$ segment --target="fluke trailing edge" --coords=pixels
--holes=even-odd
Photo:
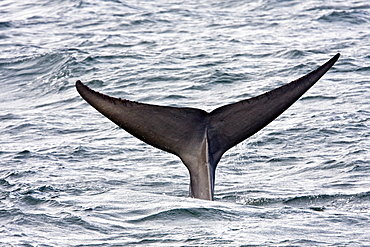
[[[226,105],[218,108],[209,113],[199,109],[152,105],[114,98],[95,91],[86,86],[79,81],[76,82],[76,87],[80,95],[97,110],[116,124],[134,136],[148,144],[160,149],[177,155],[189,170],[190,176],[190,196],[199,199],[213,200],[215,176],[215,169],[223,154],[229,149],[256,133],[272,121],[287,109],[296,101],[328,71],[338,59],[341,54],[337,53],[333,58],[317,69],[299,79],[268,92],[258,96],[235,103]]]

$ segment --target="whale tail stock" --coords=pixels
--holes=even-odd
[[[78,81],[76,83],[77,90],[84,99],[97,110],[120,127],[139,139],[157,148],[177,155],[189,170],[190,176],[190,196],[199,199],[213,200],[215,175],[215,169],[223,154],[229,149],[256,133],[286,110],[323,76],[334,64],[341,55],[338,53],[322,66],[299,79],[258,96],[220,107],[209,113],[195,108],[173,107],[145,104],[108,96],[95,91]]]

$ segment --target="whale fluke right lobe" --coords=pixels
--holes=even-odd
[[[310,73],[290,83],[258,96],[231,104],[220,107],[210,113],[210,121],[209,134],[212,144],[210,148],[215,160],[220,159],[223,153],[232,147],[246,139],[260,130],[290,107],[296,101],[324,75],[334,64],[338,59],[341,54],[338,53],[326,63]]]

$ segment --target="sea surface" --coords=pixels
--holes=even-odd
[[[240,1],[232,0],[189,1],[163,0],[152,1],[89,0],[1,0],[0,8],[0,246],[292,246],[370,246],[370,1],[342,0],[317,1],[275,0]],[[143,143],[122,130],[96,111],[79,96],[73,84],[79,79],[95,90],[113,96],[152,104],[198,108],[209,111],[223,105],[258,95],[296,79],[317,68],[340,51],[341,57],[331,70],[295,104],[263,130],[230,150],[223,156],[216,172],[215,202],[188,198],[189,174],[179,158]]]

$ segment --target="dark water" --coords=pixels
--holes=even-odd
[[[0,246],[122,246],[126,245],[167,246],[370,246],[370,125],[370,4],[366,1],[245,1],[122,1],[117,0],[57,1],[18,1],[2,0],[0,6]],[[110,95],[153,104],[196,107],[206,110],[260,94],[297,78],[321,65],[337,52],[342,54],[340,60],[305,96],[265,129],[225,154],[219,165],[216,176],[215,202],[187,198],[189,178],[186,169],[178,158],[142,143],[121,130],[94,110],[80,98],[74,87],[74,82],[79,79],[95,89]]]

